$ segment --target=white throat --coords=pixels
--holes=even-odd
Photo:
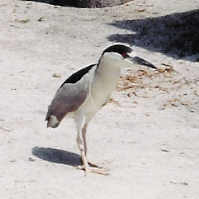
[[[121,61],[121,57],[114,53],[114,56],[110,54],[112,54],[113,53],[108,53],[104,55],[103,55],[100,60],[99,63],[94,79],[91,93],[92,93],[92,97],[95,98],[95,102],[100,106],[106,102],[109,98],[113,90],[115,90],[117,83],[120,77]]]
[[[106,83],[107,85],[105,86],[108,86],[112,84],[116,84],[120,76],[121,68],[121,66],[124,61],[122,57],[119,54],[115,53],[105,53],[101,58],[99,61],[99,64],[96,73],[97,78],[98,78],[102,79],[100,81],[104,84]]]

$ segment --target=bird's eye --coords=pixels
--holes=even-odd
[[[125,52],[122,53],[123,58],[126,58],[130,56]]]
[[[122,55],[125,59],[126,56],[126,53],[124,52],[123,51]]]

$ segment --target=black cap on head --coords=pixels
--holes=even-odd
[[[128,53],[131,53],[132,51],[133,50],[129,47],[124,45],[118,44],[114,45],[113,45],[107,48],[103,51],[103,54],[107,52],[113,52],[118,53],[124,57],[124,58],[128,57]]]

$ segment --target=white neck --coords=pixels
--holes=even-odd
[[[99,62],[98,68],[97,68],[94,80],[92,87],[92,96],[96,99],[95,102],[99,102],[99,106],[102,102],[103,104],[110,96],[113,90],[115,90],[117,83],[120,77],[120,72],[121,64],[120,57],[116,56],[113,56],[109,54],[102,56]]]

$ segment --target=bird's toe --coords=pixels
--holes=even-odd
[[[83,170],[86,177],[87,173],[95,173],[103,175],[109,175],[108,171],[110,170],[102,167],[100,167],[94,164],[93,166],[93,163],[91,167],[89,163],[88,162],[89,166],[90,167],[85,167],[84,165],[80,165],[76,167],[77,169],[82,170]]]

